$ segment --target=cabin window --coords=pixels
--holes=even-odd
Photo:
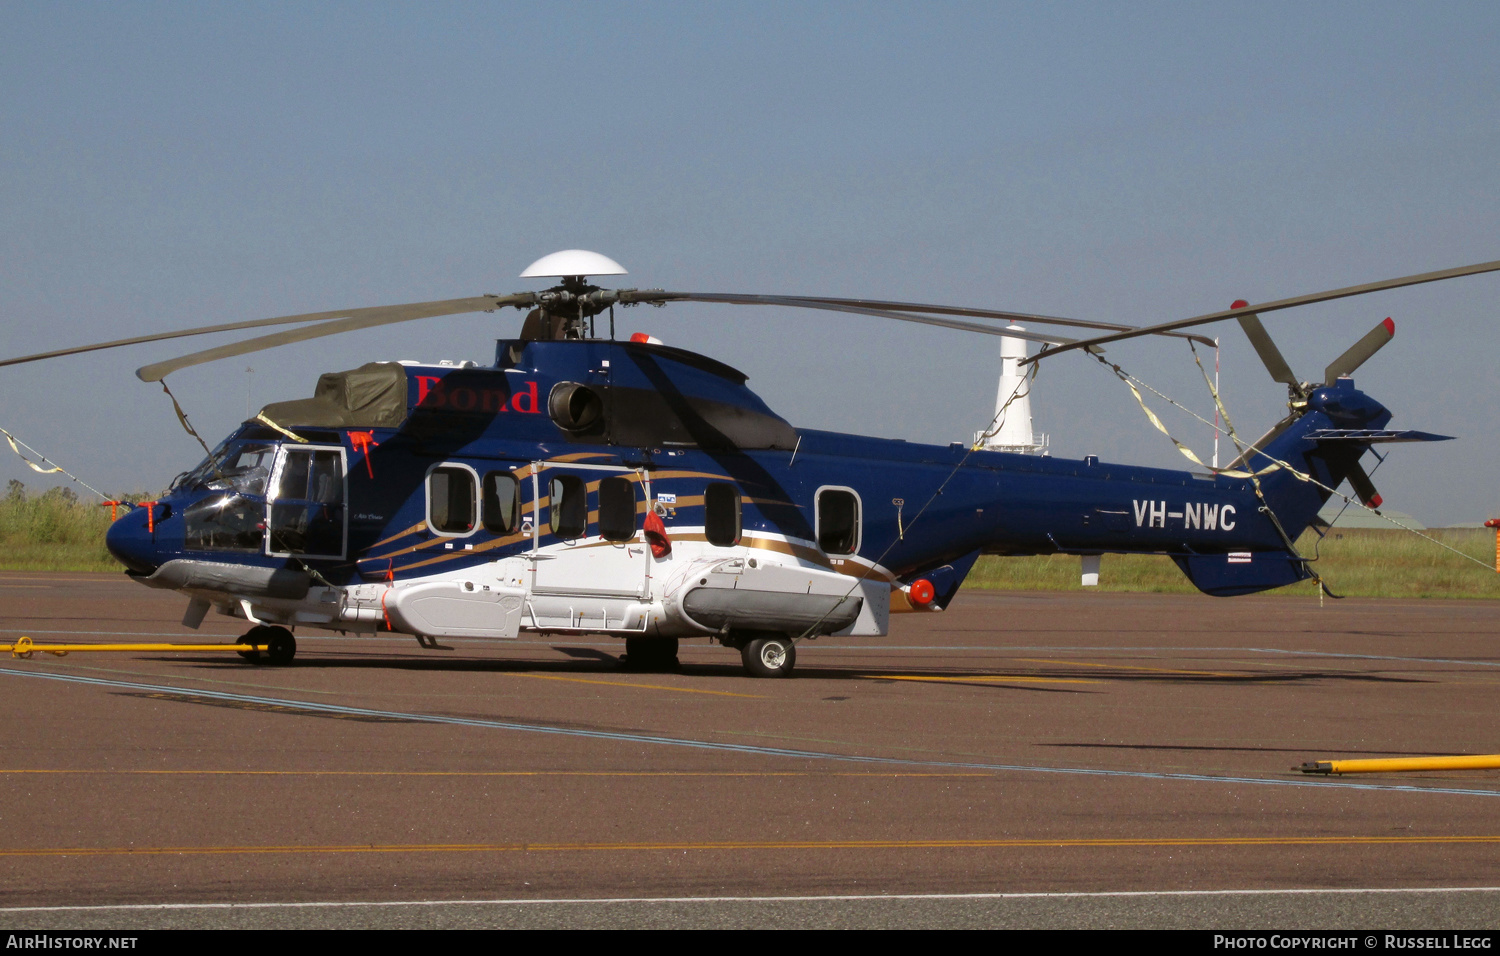
[[[636,522],[637,511],[635,483],[625,477],[611,477],[601,480],[599,485],[598,518],[600,536],[611,541],[626,541],[634,537],[637,531]]]
[[[587,528],[587,487],[582,479],[570,474],[553,477],[549,486],[550,491],[549,526],[552,533],[562,538],[577,538],[583,536]]]
[[[833,488],[823,488],[818,491],[816,497],[816,532],[819,548],[826,553],[832,555],[854,554],[857,550],[860,542],[860,504],[858,496],[851,489]]]
[[[490,472],[485,475],[483,482],[482,522],[486,530],[496,534],[514,534],[519,522],[520,507],[519,502],[520,484],[514,472]]]
[[[728,547],[738,544],[741,534],[741,497],[737,487],[727,483],[711,483],[705,489],[705,535],[710,544],[722,547]]]
[[[268,520],[268,551],[274,554],[304,554],[318,556],[341,556],[344,550],[345,492],[343,450],[283,447]]]
[[[477,493],[475,473],[464,467],[442,466],[433,469],[428,476],[428,520],[432,530],[440,534],[459,535],[473,532],[476,522]]]

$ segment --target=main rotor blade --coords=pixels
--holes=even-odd
[[[1239,323],[1249,339],[1256,352],[1274,380],[1300,389],[1301,383],[1291,369],[1258,317],[1254,313],[1239,316]],[[1238,300],[1232,304],[1230,308],[1241,308],[1249,304],[1242,300]]]
[[[1053,345],[1069,343],[1074,339],[960,321],[853,305],[834,304],[829,302],[785,296],[696,293],[665,293],[676,300],[748,305],[767,305],[824,310],[866,315],[997,336],[1007,336],[1040,343]]]
[[[848,299],[825,297],[801,297],[806,300],[835,304],[858,306],[896,311],[991,318],[1014,322],[1025,322],[1117,331],[1130,331],[1137,327],[1123,324],[1084,320],[1018,312],[876,300]],[[1215,343],[1210,337],[1188,333],[1163,333],[1172,337],[1188,339],[1212,347]]]
[[[506,296],[488,295],[470,298],[355,309],[336,314],[345,317],[229,344],[143,367],[136,372],[138,378],[146,382],[159,381],[172,372],[186,367],[325,336],[419,319],[482,311],[493,311],[504,306],[533,304],[536,299],[535,292]]]
[[[877,300],[845,299],[828,297],[674,292],[622,290],[620,301],[639,302],[694,301],[749,305],[766,305],[805,308],[817,308],[861,314],[988,334],[997,334],[1046,343],[1071,342],[1075,340],[1056,336],[1034,336],[968,323],[942,321],[925,316],[914,319],[914,313],[983,317],[1015,322],[1028,322],[1110,330],[1132,330],[1132,326],[1046,316],[1036,314]],[[1215,344],[1210,337],[1177,333],[1174,337],[1185,338],[1210,346]]]
[[[1394,337],[1394,322],[1389,316],[1326,367],[1325,374],[1325,384],[1333,386],[1341,376],[1350,375]]]
[[[342,310],[337,311],[302,314],[200,327],[176,331],[158,333],[34,354],[0,361],[0,367],[26,363],[75,354],[183,337],[307,322],[319,322],[349,317],[360,310]]]
[[[1100,345],[1149,334],[1158,334],[1257,313],[1261,313],[1391,289],[1500,270],[1500,260],[1358,285],[1207,314],[1191,318],[1142,327],[1130,332],[1123,332],[1077,341],[1022,360],[1020,364],[1029,364],[1044,356],[1048,357],[1068,351]]]

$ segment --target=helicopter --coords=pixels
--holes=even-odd
[[[1377,443],[1444,440],[1446,436],[1388,429],[1391,411],[1355,387],[1351,374],[1395,335],[1388,318],[1328,365],[1320,383],[1295,376],[1257,317],[1267,311],[1500,269],[1492,262],[1251,305],[1145,327],[985,309],[875,300],[602,288],[590,279],[627,273],[609,257],[575,248],[541,258],[520,276],[562,280],[543,291],[305,314],[161,333],[5,360],[7,365],[185,336],[287,325],[296,327],[142,367],[136,376],[153,383],[184,367],[364,328],[474,311],[528,310],[517,337],[498,339],[493,364],[377,362],[321,376],[311,398],[266,404],[154,501],[128,511],[108,528],[106,546],[134,580],[188,597],[183,626],[197,629],[210,610],[247,621],[248,660],[283,665],[296,657],[296,627],[359,634],[405,632],[430,649],[444,639],[516,639],[523,633],[622,637],[627,667],[673,667],[681,639],[705,639],[739,651],[745,671],[760,678],[791,675],[799,641],[829,635],[872,637],[887,634],[891,613],[936,613],[950,605],[980,555],[1078,554],[1086,572],[1106,553],[1166,553],[1201,592],[1228,597],[1280,587],[1315,576],[1292,544],[1344,481],[1371,507],[1381,501],[1359,459]],[[1043,349],[1022,364],[1147,334],[1213,342],[1187,329],[1237,319],[1274,379],[1288,388],[1288,414],[1228,467],[1201,473],[897,440],[797,428],[775,413],[730,364],[638,334],[616,338],[614,308],[681,301],[830,310],[1039,342]],[[1095,331],[1089,339],[986,323],[994,320]]]

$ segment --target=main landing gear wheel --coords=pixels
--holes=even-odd
[[[791,638],[783,635],[752,638],[741,646],[742,662],[752,676],[771,678],[790,676],[795,665],[796,655],[795,644]]]
[[[677,638],[626,638],[626,650],[623,663],[628,670],[643,671],[656,671],[677,669],[678,663],[677,655],[679,643]]]
[[[294,659],[296,652],[296,643],[293,635],[287,628],[276,626],[258,625],[246,633],[240,643],[262,645],[266,647],[266,651],[239,651],[239,656],[252,663],[267,663],[273,665],[287,665]]]

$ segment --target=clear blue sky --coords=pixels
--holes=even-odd
[[[857,295],[969,304],[1138,323],[1500,256],[1500,6],[1493,3],[347,4],[2,3],[0,14],[0,354],[10,355],[207,322],[536,288],[515,276],[534,259],[562,247],[594,248],[625,264],[633,284],[681,289]],[[1455,443],[1400,447],[1376,477],[1389,505],[1436,525],[1497,515],[1500,278],[1490,275],[1280,314],[1266,321],[1297,371],[1308,379],[1379,319],[1395,317],[1398,337],[1357,378],[1408,426],[1461,436]],[[797,424],[940,442],[964,439],[988,420],[997,368],[997,343],[958,333],[823,315],[690,306],[622,313],[636,327],[742,367],[769,404]],[[158,390],[133,378],[136,366],[211,343],[198,339],[1,370],[0,424],[109,491],[154,490],[201,457]],[[211,443],[260,403],[308,395],[319,372],[379,359],[487,358],[522,317],[515,310],[361,333],[177,373],[171,384]],[[1056,454],[1185,466],[1112,377],[1076,354],[1044,367],[1033,409]],[[1283,398],[1234,326],[1223,327],[1225,393],[1240,429],[1255,436],[1279,416]],[[1157,342],[1120,344],[1109,356],[1200,410],[1210,405],[1184,346]],[[1182,418],[1167,417],[1179,435],[1206,450],[1212,434]],[[41,482],[7,455],[0,477]]]

